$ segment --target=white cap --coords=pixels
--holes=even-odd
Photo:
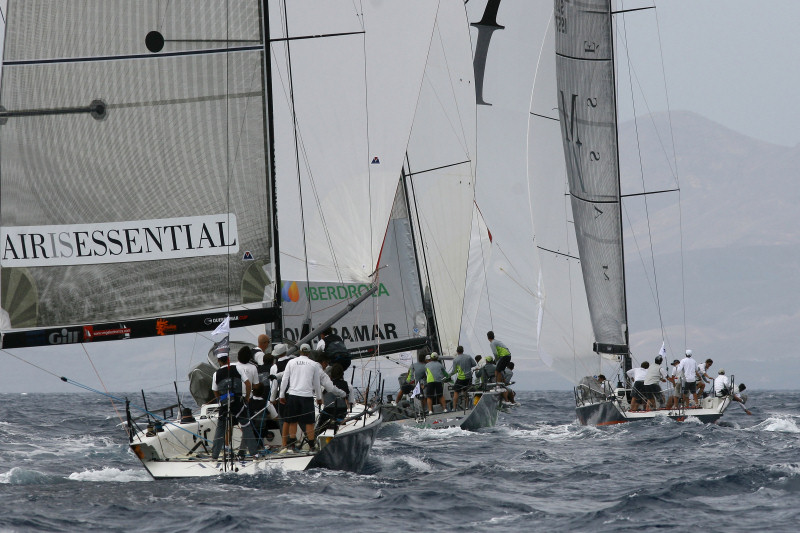
[[[282,344],[277,344],[274,348],[271,355],[276,356],[285,355],[287,351],[287,346],[288,345],[280,343]]]
[[[691,349],[687,349],[685,352],[685,353],[687,357],[691,357],[693,353]]]
[[[311,351],[310,345],[306,343],[305,343],[301,345],[299,351],[302,353],[310,353]]]

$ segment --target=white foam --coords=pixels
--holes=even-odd
[[[800,475],[800,463],[779,463],[781,464],[772,465],[768,466],[771,471],[782,474],[787,474],[793,476]]]
[[[752,430],[763,431],[786,433],[800,433],[800,427],[798,427],[797,422],[792,417],[784,416],[777,417],[770,417],[753,427]]]
[[[134,470],[122,470],[115,468],[104,467],[102,470],[89,470],[73,473],[68,476],[68,479],[76,481],[105,482],[125,482],[148,481],[153,479],[143,470],[138,469]]]

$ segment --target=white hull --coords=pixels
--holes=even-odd
[[[250,475],[272,470],[296,471],[318,467],[357,471],[362,467],[381,422],[379,414],[366,412],[363,405],[355,405],[347,418],[359,417],[350,420],[339,427],[335,435],[331,429],[316,436],[320,449],[315,453],[302,452],[281,454],[277,453],[281,443],[280,431],[273,430],[268,448],[259,452],[258,457],[232,458],[229,454],[221,454],[217,460],[211,459],[211,445],[217,424],[217,404],[204,405],[196,421],[182,424],[177,422],[165,424],[162,431],[149,435],[143,431],[136,432],[131,443],[131,449],[154,479],[206,477],[224,474],[239,474]],[[236,426],[233,431],[233,451],[238,450],[242,431]]]

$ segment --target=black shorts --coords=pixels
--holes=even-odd
[[[469,390],[472,384],[470,380],[456,380],[455,384],[454,385],[454,391],[457,392],[462,392],[468,390]]]
[[[506,368],[511,359],[511,355],[507,355],[500,357],[496,365],[496,367],[495,371],[498,372],[502,373]]]
[[[655,383],[656,384],[646,385],[644,387],[644,393],[646,397],[657,398],[661,392],[659,384]]]
[[[285,421],[290,423],[309,424],[313,424],[316,419],[316,415],[314,407],[314,397],[295,396],[287,394],[286,397]]]
[[[443,392],[443,386],[442,382],[430,382],[425,385],[425,396],[431,398],[437,396],[442,396]]]
[[[696,382],[688,382],[688,381],[684,383],[683,392],[684,394],[689,393],[696,393]]]
[[[406,383],[401,386],[401,390],[403,394],[407,394],[413,392],[415,385],[414,383]]]
[[[645,394],[644,385],[643,381],[635,381],[632,390],[633,395],[636,399],[644,401],[645,399]]]

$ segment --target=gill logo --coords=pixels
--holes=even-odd
[[[296,282],[284,282],[282,289],[282,297],[283,301],[290,302],[298,302],[300,294],[299,289]]]

